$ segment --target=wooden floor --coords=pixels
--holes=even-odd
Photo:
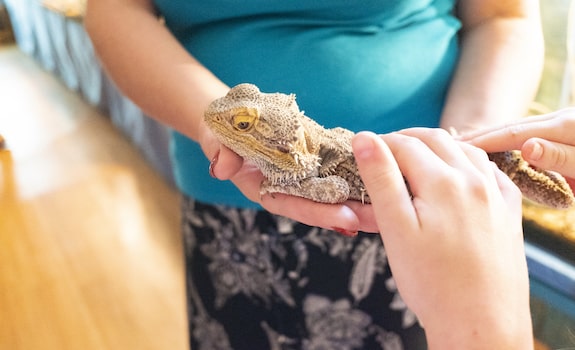
[[[145,162],[139,154],[109,123],[106,117],[84,103],[77,94],[69,91],[55,78],[38,67],[35,62],[13,47],[0,46],[0,132],[7,140],[9,151],[0,151],[0,349],[20,350],[161,349],[179,350],[187,347],[182,257],[179,230],[178,195]]]

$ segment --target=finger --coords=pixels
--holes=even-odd
[[[575,178],[575,146],[553,142],[538,138],[533,138],[526,141],[521,148],[523,158],[532,165],[548,170],[553,170],[567,177]]]
[[[359,201],[351,200],[346,202],[345,201],[345,205],[351,209],[355,214],[359,221],[359,231],[369,233],[376,233],[380,232],[380,231],[377,225],[376,217],[373,206],[370,204],[364,204]]]
[[[352,209],[345,205],[341,204],[326,204],[314,202],[310,200],[302,198],[278,193],[279,194],[265,195],[260,200],[261,205],[268,211],[274,214],[285,216],[302,223],[311,226],[319,227],[335,231],[346,236],[355,236],[360,228],[359,218]]]
[[[210,174],[220,180],[228,180],[232,178],[241,168],[243,164],[243,159],[238,155],[225,146],[221,145],[218,152],[216,154],[211,160],[210,167]]]
[[[499,169],[495,163],[492,163],[492,167],[499,189],[503,202],[503,205],[494,208],[502,213],[507,213],[508,228],[502,232],[510,237],[511,237],[513,255],[520,257],[524,256],[523,242],[522,215],[522,201],[523,197],[521,192],[508,176]],[[502,236],[500,240],[502,244],[506,241]],[[520,259],[521,263],[524,264],[524,259]]]
[[[522,209],[522,199],[523,197],[521,192],[518,188],[507,175],[500,170],[495,163],[491,163],[491,167],[496,181],[501,194],[507,203],[511,211],[510,217],[516,217],[520,218]]]
[[[447,136],[445,143],[449,144],[445,151],[447,152],[461,148],[461,151],[468,160],[474,166],[489,179],[494,183],[496,182],[492,169],[493,165],[484,151],[478,148],[468,144],[451,140],[451,137]],[[376,219],[376,214],[371,206],[365,205],[356,201],[350,201],[347,205],[353,210],[359,219],[360,223],[360,230],[366,232],[378,232],[378,229]],[[426,129],[413,130],[397,132],[400,134],[408,134],[421,137],[423,133],[427,133]],[[433,140],[433,132],[427,137],[423,137],[421,138]]]
[[[412,128],[399,131],[399,134],[410,136],[417,138],[423,142],[440,158],[446,163],[455,168],[468,168],[472,165],[462,148],[462,143],[455,141],[452,135],[443,129],[435,128]]]
[[[413,199],[430,197],[430,194],[434,192],[437,180],[441,181],[446,178],[448,173],[452,172],[452,167],[447,164],[424,143],[420,139],[396,133],[381,136],[388,146],[392,153],[400,169],[409,185]]]
[[[257,167],[249,165],[244,165],[239,172],[238,172],[230,179],[246,197],[254,202],[261,204],[263,208],[272,213],[290,218],[304,224],[334,230],[346,235],[351,236],[355,235],[359,229],[359,219],[352,209],[342,204],[339,205],[318,203],[304,198],[275,193],[262,196],[260,193],[260,187],[261,183],[264,179],[263,175]]]
[[[573,116],[566,114],[571,112],[566,110],[544,115],[524,118],[504,125],[477,131],[457,137],[460,140],[465,141],[483,149],[488,152],[496,152],[516,149],[520,149],[524,142],[533,137],[541,137],[546,139],[558,141],[570,138],[566,133],[571,128],[563,127],[562,123],[568,118]],[[562,113],[562,119],[557,117]]]
[[[380,137],[370,132],[360,132],[352,139],[352,147],[359,171],[370,197],[376,217],[376,221],[381,232],[395,231],[396,229],[416,220],[410,194],[406,187],[404,179],[391,151]]]
[[[528,124],[538,124],[545,121],[553,120],[559,112],[557,111],[552,113],[534,116],[530,116],[514,120],[500,125],[496,125],[467,132],[463,134],[457,136],[454,138],[464,141],[470,140],[481,136],[487,134],[506,128],[521,124],[527,125]]]
[[[541,134],[544,126],[540,124],[528,123],[516,123],[518,124],[507,125],[499,129],[494,130],[468,140],[468,142],[473,145],[481,148],[488,152],[497,152],[509,150],[515,150],[520,149],[523,143],[528,139]]]
[[[458,145],[469,161],[482,175],[491,180],[495,182],[495,177],[492,170],[493,163],[492,162],[485,151],[479,148],[464,142],[457,142],[457,147]]]

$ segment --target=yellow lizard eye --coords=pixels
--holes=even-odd
[[[237,111],[233,118],[233,125],[235,129],[242,132],[246,132],[250,130],[254,126],[258,116],[257,110],[249,108],[243,108]]]
[[[249,128],[251,124],[249,121],[240,121],[236,122],[236,128],[240,129],[241,130],[245,130],[249,129]]]

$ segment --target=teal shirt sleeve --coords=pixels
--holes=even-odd
[[[347,0],[285,1],[258,0],[237,2],[218,0],[200,2],[180,0],[155,0],[156,6],[165,18],[166,25],[187,50],[217,76],[230,86],[245,82],[255,83],[264,92],[296,93],[300,107],[311,117],[327,127],[341,126],[355,131],[366,130],[383,133],[413,126],[438,127],[445,97],[459,54],[457,33],[461,24],[453,15],[454,0],[379,0],[351,1]],[[207,172],[209,163],[198,145],[175,132],[173,140],[174,162],[178,184],[184,192],[204,202],[244,207],[254,207],[231,183],[212,179]]]

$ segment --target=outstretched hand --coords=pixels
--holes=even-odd
[[[521,194],[511,181],[491,163],[483,151],[470,145],[455,141],[447,132],[437,129],[409,129],[401,132],[380,136],[370,133],[360,133],[353,139],[353,147],[360,173],[370,195],[376,222],[387,251],[390,266],[403,299],[418,316],[425,327],[432,348],[465,348],[469,345],[482,348],[520,348],[509,346],[526,342],[522,348],[528,349],[531,333],[528,291],[528,277],[523,248],[521,220]],[[404,177],[410,183],[410,192],[406,187]]]
[[[523,158],[531,164],[540,168],[559,172],[566,177],[571,187],[575,189],[575,140],[572,135],[575,128],[575,108],[568,108],[547,114],[531,117],[527,117],[505,125],[498,126],[461,135],[459,139],[481,148],[488,152],[495,152],[516,149],[521,150]]]

